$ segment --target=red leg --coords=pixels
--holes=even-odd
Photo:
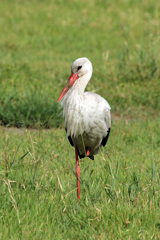
[[[91,149],[87,147],[86,148],[86,156],[89,156],[91,151]]]
[[[79,164],[78,153],[78,149],[76,146],[75,150],[76,158],[76,169],[77,183],[77,196],[80,201],[80,169]]]

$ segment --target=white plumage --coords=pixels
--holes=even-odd
[[[65,119],[65,123],[66,135],[69,139],[71,145],[78,148],[79,156],[83,158],[86,154],[86,148],[90,148],[90,152],[89,156],[93,159],[93,155],[97,154],[100,150],[101,146],[106,144],[109,134],[111,126],[111,120],[110,107],[108,103],[105,99],[98,95],[92,92],[84,92],[86,86],[90,79],[92,75],[92,65],[90,61],[86,58],[79,58],[73,62],[71,69],[71,76],[69,79],[58,100],[59,101],[63,98],[61,104],[63,107],[63,114]]]

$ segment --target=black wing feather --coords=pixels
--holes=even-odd
[[[68,135],[68,139],[72,147],[73,146],[74,146],[73,142],[70,135],[69,137]]]
[[[73,146],[74,148],[73,140],[72,142],[71,136],[68,136],[68,139],[72,147]],[[67,129],[65,128],[66,133],[67,131]]]
[[[110,132],[111,128],[109,128],[107,132],[107,133],[106,137],[104,137],[101,143],[104,147],[105,146],[108,140],[108,139]]]

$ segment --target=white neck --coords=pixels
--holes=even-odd
[[[61,106],[62,104],[62,107],[67,100],[68,103],[68,100],[72,102],[77,100],[78,98],[82,98],[84,93],[84,91],[91,77],[92,73],[93,72],[89,72],[85,74],[84,75],[77,79],[73,86],[71,87],[62,100]]]
[[[73,86],[71,90],[72,92],[73,90],[74,94],[78,94],[82,96],[84,93],[86,87],[91,77],[92,73],[91,72],[87,72],[89,73],[85,74],[78,79]]]

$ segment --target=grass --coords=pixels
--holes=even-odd
[[[160,43],[159,14],[160,4],[155,1],[133,1],[116,1],[105,3],[105,1],[88,1],[90,2],[72,0],[68,4],[64,1],[57,2],[47,1],[15,1],[6,0],[2,5],[0,12],[1,17],[0,24],[1,25],[0,32],[0,60],[0,120],[2,125],[16,126],[35,127],[37,124],[44,127],[55,127],[63,122],[59,121],[60,111],[56,106],[56,102],[63,87],[70,74],[70,68],[73,61],[77,58],[83,56],[87,56],[93,64],[94,70],[92,80],[87,86],[87,90],[96,92],[100,94],[109,101],[112,107],[112,112],[117,115],[136,117],[140,117],[144,114],[157,114],[160,107],[159,94],[160,96],[160,86],[159,82],[160,76],[159,67],[160,63],[159,50]]]
[[[159,209],[160,200],[159,195],[160,189],[159,184],[160,168],[159,164],[160,142],[160,131],[159,118],[155,121],[142,121],[137,122],[113,121],[112,134],[106,148],[102,149],[101,153],[95,157],[95,162],[87,159],[81,161],[80,165],[81,169],[81,200],[79,204],[76,195],[76,178],[74,172],[75,167],[74,154],[74,149],[69,146],[69,142],[65,138],[65,133],[62,129],[56,130],[17,130],[1,129],[1,154],[0,158],[3,160],[1,166],[1,195],[0,199],[1,209],[1,239],[72,239],[76,238],[81,239],[151,239],[159,239],[160,212]]]
[[[160,97],[160,57],[159,53],[160,39],[159,17],[160,3],[154,0],[130,1],[123,0],[105,1],[79,1],[75,0],[67,1],[36,1],[6,0],[1,4],[0,13],[0,123],[0,146],[0,239],[137,239],[160,239],[159,185],[160,181],[159,163],[160,155],[160,125],[159,121]],[[81,201],[77,202],[74,152],[65,137],[65,132],[63,128],[62,110],[56,102],[63,87],[70,74],[70,66],[77,57],[87,56],[92,61],[94,72],[86,90],[95,92],[107,99],[112,109],[112,129],[110,138],[106,147],[96,156],[94,161],[87,159],[81,160]]]

